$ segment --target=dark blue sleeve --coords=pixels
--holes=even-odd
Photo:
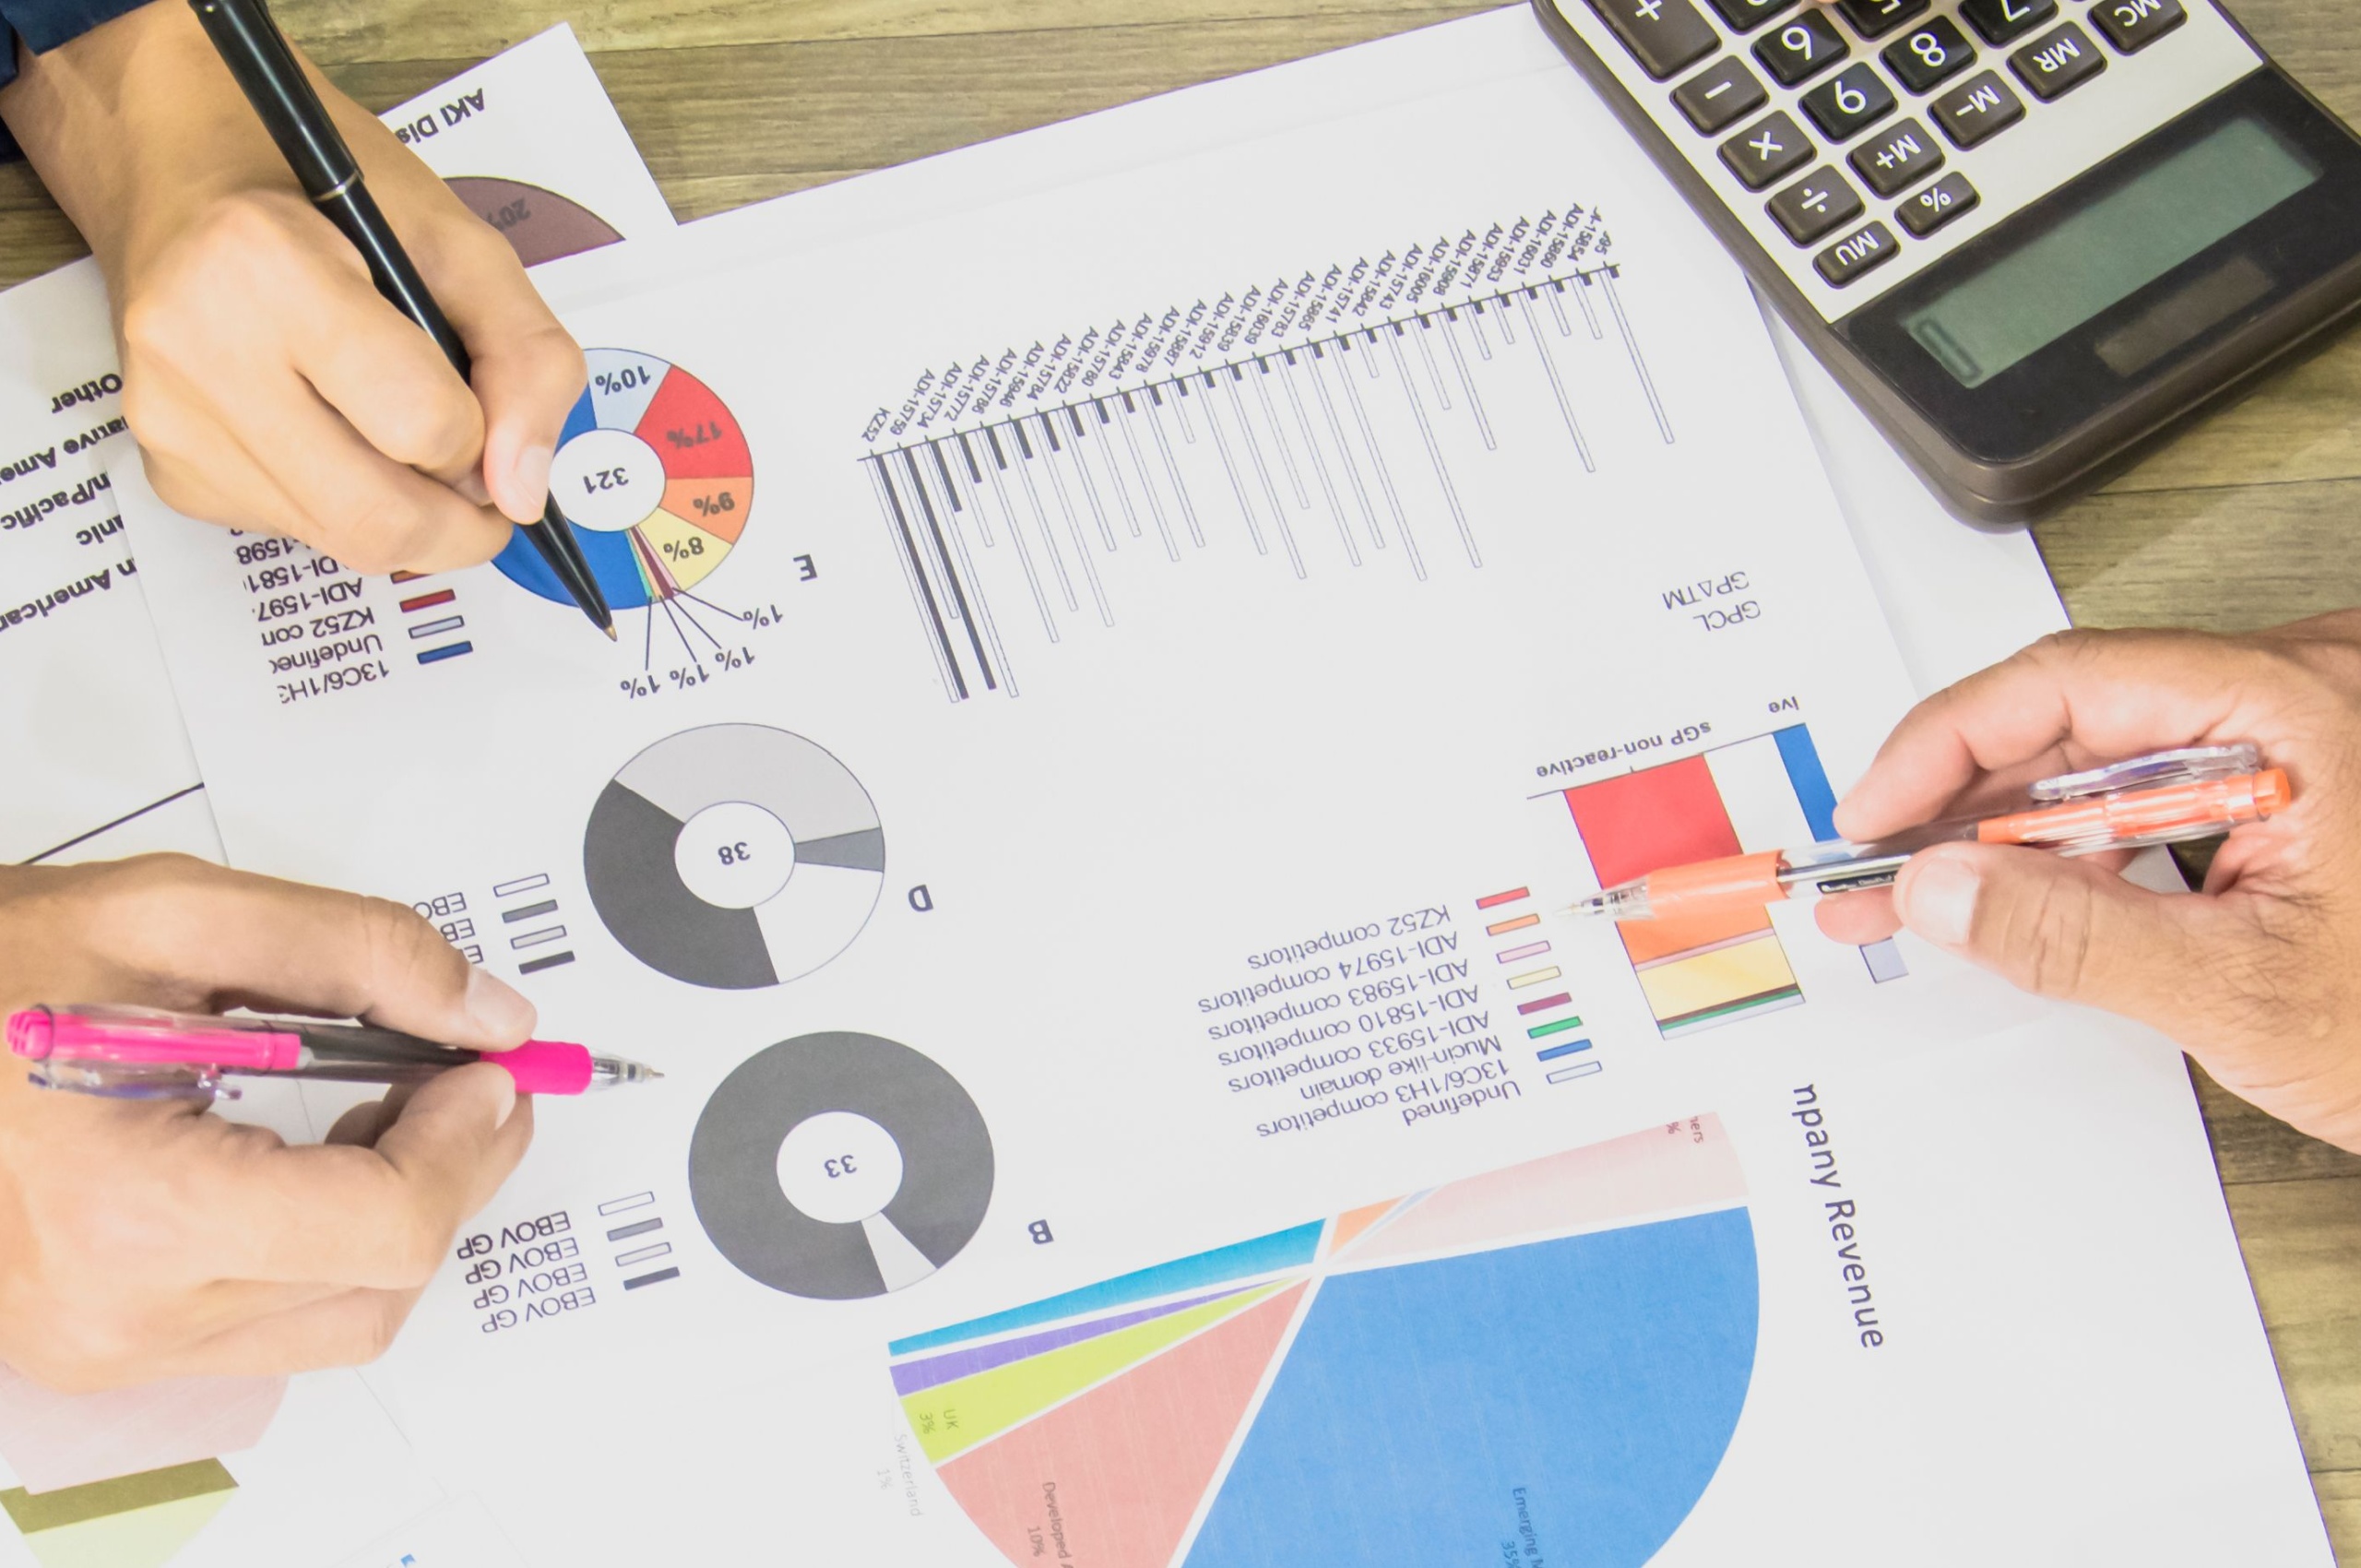
[[[18,42],[37,53],[46,52],[107,21],[137,8],[148,0],[0,0],[0,23],[6,24],[5,50],[0,50],[0,87],[16,78]],[[21,156],[13,137],[0,126],[0,158],[11,160]]]

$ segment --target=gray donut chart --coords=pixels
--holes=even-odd
[[[903,1181],[882,1215],[930,1264],[940,1268],[959,1253],[979,1229],[991,1196],[995,1167],[990,1134],[978,1107],[954,1077],[928,1057],[893,1040],[852,1031],[801,1036],[763,1049],[722,1080],[701,1114],[689,1148],[689,1183],[696,1217],[718,1250],[742,1273],[773,1289],[805,1299],[840,1301],[878,1296],[890,1289],[861,1224],[817,1221],[794,1207],[780,1188],[777,1164],[781,1143],[794,1128],[815,1115],[836,1111],[864,1116],[889,1133],[903,1154]]]
[[[829,962],[856,938],[882,895],[886,840],[873,805],[856,777],[824,748],[798,734],[760,725],[730,722],[682,731],[648,745],[617,772],[594,803],[585,833],[584,873],[593,906],[614,939],[641,960],[671,978],[710,989],[759,989],[792,980]],[[800,889],[793,875],[756,909],[728,909],[702,900],[682,880],[673,854],[685,824],[707,808],[729,802],[747,802],[775,816],[793,841],[796,868],[813,868]],[[859,897],[860,881],[814,890],[812,876],[872,878],[866,900]]]

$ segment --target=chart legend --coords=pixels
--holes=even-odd
[[[1759,1309],[1754,1243],[1742,1174],[1720,1123],[1710,1115],[1531,1162],[1148,1268],[892,1345],[894,1384],[920,1448],[967,1517],[1013,1563],[1030,1564],[1053,1535],[1071,1561],[1114,1568],[1287,1568],[1318,1562],[1394,1568],[1501,1562],[1501,1542],[1529,1529],[1533,1561],[1640,1568],[1686,1516],[1719,1466],[1752,1379]]]
[[[1496,916],[1486,924],[1486,935],[1495,943],[1494,963],[1502,969],[1527,1040],[1551,1042],[1536,1049],[1536,1060],[1545,1064],[1593,1048],[1589,1038],[1563,1039],[1584,1027],[1570,991],[1557,988],[1563,976],[1562,967],[1544,961],[1554,951],[1553,941],[1532,934],[1542,922],[1529,888],[1521,886],[1478,897],[1475,901],[1478,912]],[[1556,1069],[1545,1075],[1548,1084],[1565,1083],[1599,1073],[1602,1063],[1587,1060],[1578,1070]]]

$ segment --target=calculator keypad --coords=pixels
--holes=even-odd
[[[1825,13],[1815,7],[1782,24],[1757,41],[1752,51],[1768,74],[1782,86],[1795,87],[1850,53],[1850,45]]]
[[[1831,141],[1844,141],[1892,111],[1897,100],[1868,62],[1853,65],[1803,96],[1801,102],[1808,115]]]
[[[2250,72],[2260,59],[2212,0],[1539,0],[1557,12],[1649,111],[1674,146],[1783,274],[1833,321]],[[2040,132],[2004,136],[2070,93],[2075,101]]]
[[[1910,92],[1925,94],[1972,65],[1976,58],[1976,51],[1951,18],[1939,16],[1886,48],[1880,56],[1890,71]]]
[[[2106,60],[2095,42],[2076,24],[2068,22],[2010,55],[2011,68],[2036,97],[2047,102],[2056,99],[2106,69]]]
[[[1949,139],[1963,150],[1974,148],[2024,118],[2025,108],[2022,100],[1995,72],[1983,71],[1933,100],[1928,105],[1929,114]]]
[[[1834,169],[1823,166],[1772,197],[1767,206],[1773,217],[1797,244],[1809,244],[1858,216],[1864,208],[1861,197]]]
[[[1697,131],[1709,135],[1723,131],[1738,119],[1761,107],[1767,100],[1766,89],[1739,58],[1726,55],[1674,90],[1673,101]]]
[[[1719,151],[1724,161],[1750,190],[1761,190],[1812,157],[1813,146],[1790,116],[1779,111],[1724,143]]]
[[[2023,37],[2052,20],[2058,13],[2058,0],[1963,0],[1959,12],[1988,44],[1998,47]]]
[[[1715,51],[1720,42],[1712,26],[1689,0],[1589,0],[1595,11],[1652,77],[1663,81]]]

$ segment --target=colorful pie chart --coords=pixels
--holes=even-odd
[[[725,403],[694,375],[662,360],[629,350],[598,348],[587,350],[589,383],[564,427],[552,466],[552,489],[612,609],[640,609],[696,588],[737,545],[752,505],[753,467],[746,436]],[[513,539],[494,563],[510,580],[554,603],[571,603],[562,587],[522,536]]]

